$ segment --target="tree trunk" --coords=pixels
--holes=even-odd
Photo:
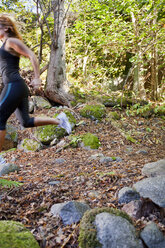
[[[138,26],[137,21],[135,17],[133,12],[131,12],[132,21],[134,29],[135,41],[135,51],[136,59],[134,69],[134,80],[133,89],[134,93],[142,99],[146,99],[146,93],[144,87],[144,73],[143,62],[143,58],[140,45],[139,44],[139,39],[138,41],[139,35]]]
[[[66,87],[67,85],[66,75],[65,60],[65,25],[64,14],[65,16],[64,9],[64,0],[55,0],[53,3],[55,7],[54,12],[54,24],[53,39],[51,47],[50,58],[48,69],[47,80],[45,88],[45,94],[51,101],[56,102],[63,105],[70,106],[69,101],[71,98],[69,94],[68,95]]]
[[[158,79],[158,70],[157,53],[157,45],[156,47],[157,41],[157,35],[155,30],[153,33],[153,38],[154,44],[152,50],[151,67],[151,96],[153,100],[157,100],[157,95]],[[155,9],[154,11],[154,15],[153,24],[155,27],[157,18],[157,13]]]

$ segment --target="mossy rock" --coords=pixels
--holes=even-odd
[[[114,215],[119,216],[126,219],[132,224],[132,220],[131,219],[127,214],[121,211],[114,208],[108,208],[104,207],[106,208],[97,208],[90,210],[86,212],[85,213],[80,223],[80,229],[78,241],[79,241],[79,247],[82,248],[101,248],[102,246],[97,239],[97,232],[96,227],[94,224],[95,219],[96,215],[101,213],[106,212]]]
[[[120,115],[115,111],[113,112],[109,112],[108,115],[109,118],[115,120],[120,120]]]
[[[39,248],[39,245],[29,230],[26,229],[21,223],[13,221],[0,221],[0,231],[1,235],[0,240],[0,247],[3,248]]]
[[[17,128],[12,125],[8,124],[7,125],[6,132],[5,141],[3,145],[3,150],[8,150],[12,148],[17,147],[18,137]]]
[[[43,144],[48,145],[56,138],[56,139],[60,139],[66,135],[66,131],[62,128],[59,127],[55,125],[44,125],[46,126],[37,127],[35,132],[34,134],[37,139]]]
[[[90,147],[92,149],[98,149],[100,146],[100,142],[97,136],[94,135],[90,133],[86,133],[86,134],[81,136],[83,145],[86,147]]]
[[[17,143],[18,139],[17,127],[16,129],[14,126],[7,124],[6,131],[6,137],[4,137],[14,142],[15,143]]]
[[[34,151],[32,152],[38,151],[42,148],[42,144],[39,142],[33,139],[23,139],[18,148],[25,151],[25,152],[28,151]]]
[[[78,135],[71,135],[69,138],[69,142],[70,140],[69,145],[74,148],[80,147],[79,146],[82,141],[82,137]]]
[[[83,108],[80,111],[80,115],[84,117],[89,118],[93,120],[98,120],[100,121],[104,116],[105,118],[106,113],[106,109],[104,105],[100,104],[96,105],[87,105]]]
[[[49,109],[52,107],[48,100],[40,96],[35,96],[31,97],[34,103],[34,105],[38,108],[42,108],[40,109],[44,108]]]

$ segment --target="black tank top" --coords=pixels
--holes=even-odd
[[[0,49],[0,72],[2,75],[2,79],[4,84],[5,84],[18,81],[18,80],[22,79],[22,78],[19,73],[19,62],[20,58],[17,56],[13,55],[4,49],[4,48],[6,41],[5,41]]]

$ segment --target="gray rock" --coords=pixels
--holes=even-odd
[[[71,224],[79,222],[82,217],[83,217],[84,213],[88,210],[90,210],[90,208],[87,204],[79,202],[74,201],[70,201],[70,202],[55,204],[51,207],[51,213],[52,213],[54,217],[60,216],[62,220],[64,225],[71,225]]]
[[[18,165],[9,163],[4,163],[6,164],[0,164],[0,176],[7,174],[9,174],[11,172],[19,171],[20,169],[20,167]]]
[[[140,219],[142,216],[142,212],[143,202],[140,200],[134,200],[136,201],[132,201],[126,204],[122,207],[122,211],[126,212],[128,215],[134,219]]]
[[[97,238],[100,243],[102,246],[102,248],[143,248],[143,246],[141,240],[136,237],[136,232],[134,226],[130,224],[127,220],[119,216],[116,216],[105,212],[97,215],[96,214],[95,223],[97,231]]]
[[[63,164],[67,161],[66,160],[62,158],[59,158],[55,160],[55,164]]]
[[[42,144],[39,142],[33,139],[28,139],[26,138],[25,140],[24,138],[18,146],[18,149],[23,150],[26,152],[31,152],[29,151],[33,152],[38,151],[42,148]]]
[[[60,181],[50,181],[48,184],[52,186],[60,184]]]
[[[156,224],[154,222],[150,222],[143,230],[140,235],[141,238],[147,246],[149,248],[165,248],[165,238],[163,234],[158,228]]]
[[[117,158],[113,161],[118,162],[122,162],[122,158],[118,157],[115,157]]]
[[[156,177],[154,176],[163,175],[161,176],[165,175],[165,159],[164,159],[154,162],[146,164],[144,166],[142,170],[142,174],[147,176],[151,176]]]
[[[45,108],[51,108],[52,107],[48,100],[47,99],[40,96],[33,96],[31,97],[34,103],[34,105],[38,108],[42,108],[40,109]]]
[[[100,163],[103,164],[110,164],[108,163],[115,161],[110,157],[101,157],[100,159]]]
[[[127,203],[131,202],[131,201],[140,199],[140,196],[138,192],[137,192],[133,189],[129,187],[125,187],[121,189],[118,194],[118,201],[120,204]]]
[[[139,191],[140,196],[144,198],[148,198],[154,202],[154,203],[160,207],[165,207],[165,177],[163,176],[159,176],[155,177],[144,179],[134,184],[133,187],[138,193]]]
[[[90,155],[92,156],[88,159],[95,160],[96,160],[105,156],[101,153],[96,153],[98,154]]]
[[[144,150],[140,150],[136,152],[137,154],[148,155],[148,151]]]

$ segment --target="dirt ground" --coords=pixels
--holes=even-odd
[[[100,122],[96,122],[82,117],[77,121],[84,120],[84,124],[76,127],[73,132],[77,135],[89,132],[97,135],[100,141],[101,145],[98,150],[92,150],[81,148],[74,148],[70,147],[57,153],[57,146],[48,146],[38,152],[30,152],[26,153],[20,150],[12,151],[6,153],[5,158],[9,161],[13,161],[22,168],[18,173],[12,173],[2,178],[4,178],[24,183],[21,187],[8,189],[4,188],[0,188],[0,194],[2,197],[0,204],[0,220],[14,220],[22,222],[33,234],[42,248],[68,248],[74,248],[78,247],[78,243],[79,223],[68,226],[64,226],[59,218],[52,217],[50,213],[50,209],[53,204],[60,203],[73,200],[86,202],[91,208],[107,206],[121,209],[122,205],[118,204],[117,197],[118,191],[125,186],[131,186],[136,182],[144,178],[141,172],[142,167],[147,163],[156,161],[165,158],[165,121],[158,117],[152,117],[148,119],[137,117],[131,117],[126,115],[124,111],[118,110],[122,116],[122,125],[127,130],[139,131],[136,135],[137,144],[126,140],[114,126],[105,118]],[[99,162],[99,159],[94,160],[90,159],[91,155],[101,153],[105,156],[116,157],[121,157],[122,162],[113,162],[108,166]],[[19,142],[24,138],[32,138],[34,129],[19,130]],[[136,228],[141,229],[152,218],[149,216],[135,222]],[[52,117],[57,109],[53,108],[49,110],[37,110],[34,115],[47,114]],[[156,222],[164,233],[165,231],[165,224],[156,216],[152,219]],[[62,157],[66,161],[62,164],[56,164],[55,160]],[[10,119],[10,123],[17,125],[18,123],[13,115]],[[139,153],[140,150],[146,150],[146,155]],[[52,181],[57,181],[56,185],[48,185]],[[79,109],[75,110],[75,114],[79,116]],[[107,112],[115,110],[107,107]]]

